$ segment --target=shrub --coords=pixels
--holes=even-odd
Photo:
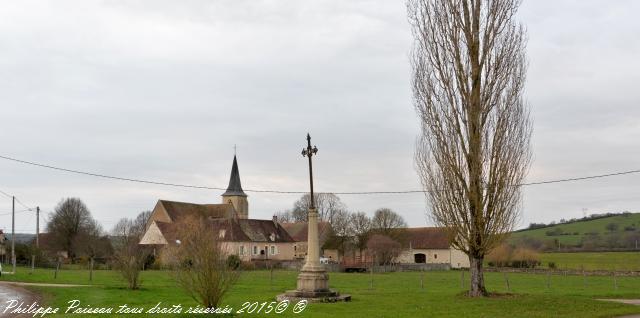
[[[535,229],[547,227],[547,225],[543,223],[530,223],[529,227],[527,228],[530,229]]]
[[[487,256],[487,260],[495,266],[498,267],[505,267],[509,266],[509,262],[511,257],[512,249],[508,244],[502,244],[491,251]]]
[[[235,270],[239,268],[241,263],[241,260],[239,256],[234,254],[232,254],[227,257],[227,266],[231,269]]]
[[[173,255],[173,275],[178,285],[184,289],[188,295],[205,307],[209,308],[218,306],[227,292],[237,280],[240,272],[229,267],[227,261],[227,257],[221,245],[217,235],[204,220],[197,217],[187,217],[177,224],[178,231],[176,237],[180,237],[180,243],[169,246]]]
[[[545,234],[548,236],[554,236],[563,235],[564,231],[559,227],[557,227],[551,230],[546,231]]]
[[[256,268],[255,263],[251,262],[247,262],[243,261],[242,263],[241,261],[240,268],[242,270],[255,270]]]
[[[611,232],[614,232],[618,230],[619,226],[617,223],[610,223],[606,225],[606,229]]]
[[[530,249],[524,248],[518,248],[513,251],[510,261],[511,267],[522,268],[534,268],[540,264],[539,258],[539,254],[535,251]]]
[[[556,269],[556,265],[555,262],[548,262],[548,268],[551,269]]]

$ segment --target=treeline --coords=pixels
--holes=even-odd
[[[529,248],[534,250],[546,252],[563,251],[614,251],[637,250],[640,248],[640,231],[634,231],[632,232],[614,232],[606,233],[590,232],[586,233],[574,244],[564,244],[557,238],[542,239],[526,236],[512,240],[513,245]]]
[[[378,208],[370,218],[365,212],[358,211],[354,212],[350,211],[337,195],[329,193],[321,193],[314,196],[316,208],[321,222],[328,222],[331,226],[332,232],[327,234],[327,239],[323,247],[327,249],[337,249],[343,256],[356,251],[361,252],[366,251],[381,264],[388,264],[399,255],[407,240],[407,224],[403,217],[389,208]],[[275,213],[277,220],[282,223],[297,222],[306,222],[308,208],[310,204],[310,196],[306,194],[294,202],[292,209]]]
[[[555,226],[561,224],[568,224],[578,222],[587,221],[622,215],[625,216],[631,215],[632,213],[628,211],[626,211],[619,213],[611,213],[593,214],[580,218],[562,219],[558,222],[553,221],[547,224],[543,223],[530,223],[527,228],[514,231],[515,232],[520,232],[529,230],[538,229]]]
[[[93,217],[90,210],[80,198],[67,198],[61,200],[56,206],[53,212],[49,214],[45,227],[45,231],[38,236],[38,246],[35,237],[31,242],[15,243],[16,263],[22,265],[30,265],[33,260],[36,266],[43,267],[56,267],[63,263],[68,264],[85,265],[97,268],[112,267],[117,267],[119,256],[125,248],[123,241],[129,238],[128,245],[133,248],[135,253],[139,254],[137,250],[139,236],[143,233],[150,211],[141,212],[135,220],[135,230],[125,234],[121,230],[121,223],[127,220],[122,220],[110,231],[105,230]],[[144,261],[149,264],[154,260],[150,257]],[[5,257],[4,262],[9,263],[11,257]]]

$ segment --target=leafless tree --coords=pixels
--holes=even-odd
[[[93,219],[89,210],[85,204],[79,198],[68,198],[60,201],[53,212],[49,216],[50,219],[46,226],[46,230],[50,235],[51,242],[47,245],[54,249],[53,254],[64,250],[73,261],[79,252],[79,248],[76,244],[78,235],[90,235],[99,232],[99,224]]]
[[[176,235],[180,244],[172,244],[167,251],[167,259],[172,261],[173,272],[177,282],[192,298],[208,308],[217,307],[225,294],[239,278],[239,271],[227,265],[227,256],[221,243],[218,239],[218,235],[204,219],[193,217],[189,217],[178,223]]]
[[[79,254],[88,257],[91,265],[91,270],[95,258],[101,258],[111,256],[113,253],[113,249],[109,237],[103,233],[102,227],[97,222],[88,229],[90,230],[81,231],[79,234],[75,236],[73,244]]]
[[[358,212],[351,214],[350,219],[351,232],[355,239],[354,246],[361,252],[365,249],[370,233],[372,227],[372,223],[370,218],[363,212]]]
[[[392,229],[399,228],[406,228],[407,224],[403,217],[398,214],[392,210],[387,208],[381,208],[375,211],[374,216],[371,221],[372,228],[380,230],[386,234],[386,232]]]
[[[416,146],[416,165],[430,205],[431,216],[435,223],[448,228],[453,245],[468,254],[471,266],[470,297],[486,295],[482,266],[485,255],[502,241],[515,224],[519,211],[521,192],[518,186],[524,179],[530,163],[530,142],[531,126],[528,109],[523,97],[527,62],[525,54],[526,39],[524,27],[513,21],[521,0],[407,0],[408,14],[415,40],[412,55],[414,106],[421,121],[422,135]]]
[[[287,223],[296,222],[291,212],[291,210],[287,210],[283,211],[279,211],[273,214],[277,217],[278,222],[283,223]]]
[[[344,209],[340,209],[335,212],[333,216],[333,223],[331,223],[331,236],[330,240],[336,243],[339,252],[344,254],[345,250],[351,247],[353,239],[353,228],[351,222],[351,213]],[[321,232],[326,229],[320,229]]]
[[[113,261],[115,269],[119,271],[128,284],[128,288],[137,290],[140,286],[140,273],[150,253],[150,248],[144,245],[140,245],[139,242],[146,229],[146,223],[148,216],[148,212],[143,212],[135,219],[122,218],[116,225],[112,231],[114,252]]]
[[[341,201],[339,197],[331,193],[318,193],[314,195],[315,203],[319,216],[319,220],[328,222],[333,225],[334,217],[341,211],[347,210],[346,205]],[[307,222],[307,217],[308,209],[310,205],[310,194],[306,194],[294,203],[294,207],[291,212],[294,220],[297,222]]]
[[[373,254],[375,259],[380,263],[378,264],[386,265],[390,264],[401,252],[401,244],[388,236],[380,234],[373,234],[369,239],[367,243],[367,248],[369,252]]]

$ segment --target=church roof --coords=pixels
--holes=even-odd
[[[221,194],[224,196],[247,196],[242,189],[237,161],[235,154],[234,156],[231,174],[228,187],[225,193]]]
[[[221,241],[232,242],[271,242],[275,243],[284,242],[294,242],[294,240],[284,228],[278,224],[270,220],[244,219],[209,219],[207,222],[210,227],[212,232],[218,234],[225,233],[218,237]],[[178,228],[181,224],[177,223],[154,222],[166,241],[172,244],[180,239]],[[141,244],[151,244],[146,241]]]
[[[247,219],[219,219],[215,220],[211,220],[212,227],[219,232],[221,230],[225,230],[224,238],[221,239],[225,241],[254,242],[294,242],[294,240],[285,229],[276,222],[269,220]]]
[[[232,204],[200,204],[180,202],[175,201],[159,200],[159,202],[164,208],[173,222],[177,222],[181,219],[193,215],[210,218],[225,218],[233,215],[235,211]]]

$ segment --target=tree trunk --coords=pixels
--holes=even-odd
[[[484,284],[483,265],[483,257],[474,257],[470,255],[469,257],[470,263],[470,271],[471,281],[469,293],[469,297],[480,297],[488,295]]]

